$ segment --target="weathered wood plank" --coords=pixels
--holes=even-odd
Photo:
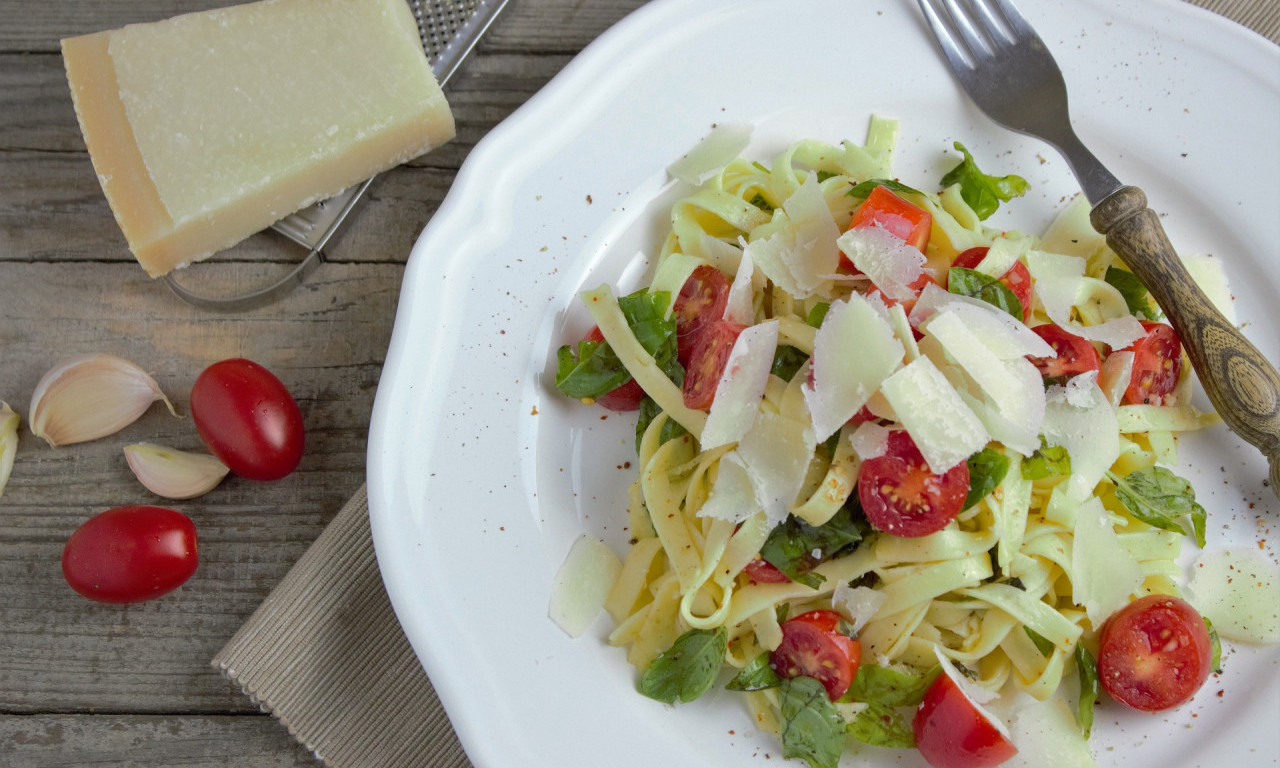
[[[0,52],[56,52],[61,38],[118,27],[125,24],[155,21],[179,14],[236,4],[235,0],[116,0],[104,3],[99,0],[59,0],[55,2],[32,2],[28,0],[0,0],[0,18],[22,21],[0,27]],[[483,44],[487,50],[561,52],[576,52],[624,15],[644,4],[644,0],[512,0],[502,17],[486,36]]]
[[[202,499],[169,503],[195,520],[201,540],[201,567],[187,586],[160,601],[127,607],[94,605],[68,590],[57,565],[65,538],[92,513],[124,503],[163,503],[136,483],[122,457],[121,446],[142,439],[189,450],[201,447],[190,418],[175,419],[159,404],[120,434],[82,445],[51,448],[23,429],[13,473],[0,504],[0,617],[6,640],[0,644],[0,711],[251,711],[253,707],[208,667],[208,661],[279,580],[363,480],[368,420],[392,322],[402,269],[399,264],[323,264],[312,281],[271,307],[233,316],[211,315],[186,306],[130,264],[0,264],[0,285],[7,286],[0,308],[0,395],[25,416],[30,395],[43,372],[67,355],[99,351],[120,354],[149,370],[184,415],[193,379],[210,361],[242,355],[266,364],[291,387],[308,425],[307,451],[299,471],[276,483],[256,483],[233,477]],[[211,266],[208,273],[220,283],[258,277],[267,267],[251,263]]]
[[[285,728],[268,715],[252,715],[212,717],[43,715],[39,716],[0,716],[0,765],[28,768],[154,768],[158,766],[182,766],[186,768],[222,768],[229,765],[257,768],[315,768],[317,761],[290,737]]]

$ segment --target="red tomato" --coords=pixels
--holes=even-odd
[[[857,210],[850,224],[850,228],[873,226],[878,225],[923,252],[929,240],[932,224],[932,217],[929,212],[903,199],[883,185],[877,185]]]
[[[195,572],[198,562],[196,530],[191,520],[180,512],[158,506],[134,505],[110,509],[91,518],[79,527],[66,542],[61,561],[64,578],[77,593],[92,600],[110,603],[126,603],[143,601],[158,597],[181,586]]]
[[[801,676],[811,677],[822,683],[832,701],[838,700],[849,689],[860,661],[861,650],[859,642],[837,632],[825,630],[817,623],[797,618],[782,623],[783,640],[771,655],[770,666],[777,674],[789,678]]]
[[[932,472],[914,442],[905,431],[897,430],[889,434],[886,453],[863,462],[860,469],[858,483],[859,498],[869,523],[878,530],[901,537],[920,537],[940,530],[958,515],[969,489],[969,472],[967,464],[962,462],[941,475]]]
[[[909,298],[903,299],[892,298],[885,296],[879,288],[874,288],[868,295],[878,295],[885,305],[890,307],[901,304],[905,312],[909,314],[913,308],[920,294],[923,290],[932,280],[930,276],[926,273],[922,273],[919,277],[907,286],[913,291],[913,295]],[[919,338],[918,332],[916,337]]]
[[[1163,595],[1149,595],[1132,602],[1112,615],[1103,625],[1097,662],[1101,687],[1114,699],[1132,708],[1144,711],[1160,711],[1178,706],[1189,700],[1205,682],[1211,670],[1211,643],[1204,620],[1193,607],[1179,598]]]
[[[1130,382],[1123,399],[1130,404],[1144,404],[1161,405],[1177,385],[1182,367],[1182,345],[1174,329],[1168,324],[1144,321],[1142,325],[1148,334],[1129,347],[1134,353],[1134,360]]]
[[[727,304],[730,285],[727,277],[719,270],[709,265],[701,265],[694,270],[674,300],[673,311],[677,325],[677,356],[682,365],[687,367],[699,333],[709,323],[723,318]]]
[[[300,462],[304,445],[304,428],[302,415],[296,403],[282,382],[264,367],[249,360],[237,358],[215,363],[204,370],[197,379],[191,392],[190,405],[194,422],[203,441],[212,453],[236,474],[252,480],[277,480],[294,471]]]
[[[717,320],[703,327],[691,353],[690,362],[683,384],[683,398],[685,406],[694,409],[705,410],[711,407],[720,380],[735,342],[746,326],[723,320]]]
[[[998,279],[1010,289],[1022,304],[1024,324],[1030,319],[1032,312],[1033,281],[1026,265],[1020,261],[1016,261],[1013,266]],[[953,262],[952,266],[961,268],[974,269],[980,264],[987,254],[989,247],[974,247],[960,253]]]
[[[930,686],[913,719],[913,732],[919,750],[933,768],[988,768],[1007,761],[1016,754],[1017,750],[997,725],[990,720],[968,697],[945,671]]]
[[[840,615],[837,611],[831,610],[812,610],[794,617],[790,620],[797,621],[805,621],[812,624],[825,631],[830,632],[836,632],[838,628],[840,619]]]
[[[785,573],[767,561],[760,557],[749,562],[744,568],[744,572],[752,583],[760,584],[775,583],[785,583],[791,580]]]
[[[1028,357],[1045,378],[1070,378],[1079,374],[1100,369],[1100,358],[1096,350],[1088,340],[1071,333],[1052,323],[1046,323],[1030,329],[1048,343],[1057,353],[1057,357]]]
[[[613,390],[595,399],[595,403],[613,411],[622,412],[638,410],[646,393],[636,380],[633,378]],[[586,335],[583,340],[601,342],[605,340],[598,326],[594,326]]]

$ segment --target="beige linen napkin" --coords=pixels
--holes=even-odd
[[[213,664],[265,710],[273,713],[305,747],[333,768],[471,768],[434,690],[395,618],[378,570],[369,526],[367,497],[363,487],[345,506],[274,591],[213,660]],[[1190,0],[1257,31],[1271,41],[1280,43],[1280,4],[1274,0]]]

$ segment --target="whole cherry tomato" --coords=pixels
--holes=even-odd
[[[61,563],[65,579],[76,592],[92,600],[110,603],[130,603],[156,598],[182,585],[195,572],[198,562],[196,530],[191,520],[182,513],[167,508],[144,505],[133,505],[110,509],[89,519],[74,532],[65,545]]]
[[[301,412],[284,384],[266,368],[250,360],[238,358],[214,363],[202,372],[193,386],[190,403],[193,418],[199,434],[211,453],[238,475],[253,480],[277,480],[293,472],[300,462],[304,445],[304,426]]]
[[[992,768],[1012,758],[1018,752],[1000,725],[993,721],[969,698],[948,673],[944,672],[937,677],[928,690],[913,719],[913,730],[919,750],[933,768]]]

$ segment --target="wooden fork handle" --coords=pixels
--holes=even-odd
[[[1147,207],[1146,195],[1137,187],[1125,186],[1113,193],[1092,209],[1091,222],[1097,231],[1105,235],[1110,247],[1148,288],[1179,336],[1211,402],[1229,427],[1269,458],[1271,490],[1280,498],[1280,376],[1274,366],[1223,316],[1191,278],[1164,231],[1155,213]]]

